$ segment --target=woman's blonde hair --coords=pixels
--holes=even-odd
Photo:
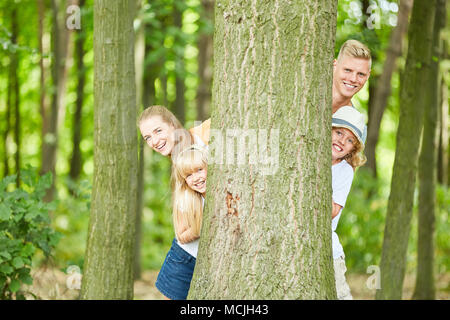
[[[192,145],[178,154],[172,165],[173,209],[173,220],[176,237],[180,243],[188,243],[200,237],[203,208],[203,200],[201,194],[191,189],[186,182],[186,177],[196,171],[200,168],[205,169],[207,166],[207,154],[204,149],[195,145]]]
[[[140,115],[137,122],[138,128],[145,121],[153,117],[157,116],[161,117],[162,121],[175,129],[174,147],[169,156],[173,159],[175,157],[183,150],[194,143],[194,140],[190,132],[183,127],[183,126],[173,113],[165,107],[160,105],[154,105],[145,109]]]

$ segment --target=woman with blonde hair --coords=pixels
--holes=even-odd
[[[144,110],[139,117],[137,124],[143,138],[150,148],[164,156],[170,157],[172,164],[172,173],[171,178],[173,193],[173,221],[176,236],[160,270],[155,286],[169,299],[186,299],[192,276],[198,249],[198,239],[200,235],[201,221],[206,184],[206,153],[209,137],[211,119],[206,120],[200,125],[189,130],[185,129],[172,112],[163,106],[153,105]]]
[[[150,148],[164,156],[168,156],[172,158],[189,146],[195,143],[199,143],[204,145],[208,145],[209,136],[210,120],[203,122],[200,126],[187,130],[182,125],[172,112],[165,107],[159,105],[155,105],[149,107],[142,112],[138,120],[138,126],[143,138]]]

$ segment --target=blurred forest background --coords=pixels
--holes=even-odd
[[[53,185],[45,195],[45,200],[50,202],[50,227],[57,232],[46,238],[47,244],[38,239],[33,252],[33,270],[46,266],[65,272],[70,265],[83,268],[90,209],[90,198],[94,166],[93,159],[93,0],[66,1],[60,0],[8,0],[0,2],[0,179],[16,174],[18,170],[28,168],[29,184],[13,176],[0,186],[0,197],[4,198],[7,191],[15,189],[15,183],[31,187],[38,182],[36,174],[53,173]],[[365,87],[353,100],[356,108],[366,114],[371,127],[370,111],[375,103],[382,104],[379,128],[374,141],[369,135],[367,149],[376,151],[366,166],[358,170],[337,231],[345,251],[348,273],[369,275],[367,267],[380,264],[387,204],[389,197],[399,115],[399,88],[406,57],[408,16],[401,4],[411,5],[411,1],[372,0],[368,1],[339,0],[336,42],[336,52],[344,41],[351,38],[364,42],[372,50],[373,60],[371,76]],[[188,128],[209,117],[211,95],[213,18],[214,0],[142,0],[139,6],[134,25],[136,33],[136,68],[138,109],[157,103],[169,107]],[[170,161],[144,147],[142,207],[136,273],[159,269],[174,237],[171,214]],[[448,110],[450,79],[450,29],[448,21],[441,35],[443,49],[440,58],[440,102],[441,114],[438,157],[438,182],[436,194],[435,255],[436,280],[445,279],[438,287],[449,294],[450,250],[450,225],[447,218],[450,211]],[[407,256],[407,274],[414,275],[417,264],[417,200],[414,211]],[[19,268],[27,264],[25,259],[14,264]],[[32,282],[24,276],[22,283]],[[447,4],[447,22],[450,9]]]

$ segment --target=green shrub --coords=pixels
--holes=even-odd
[[[54,210],[54,204],[42,202],[47,189],[51,186],[52,177],[50,173],[40,177],[35,169],[29,168],[20,171],[20,176],[22,187],[13,189],[10,185],[16,181],[16,175],[5,177],[0,183],[0,299],[24,299],[24,295],[19,291],[22,284],[32,285],[32,279],[30,275],[32,259],[38,248],[48,257],[59,239],[59,235],[50,226],[49,211]]]

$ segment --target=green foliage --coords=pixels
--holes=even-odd
[[[372,177],[371,173],[364,169],[359,169],[355,175],[350,193],[340,219],[337,230],[338,235],[346,256],[346,262],[348,269],[352,272],[365,272],[368,266],[378,264],[381,251],[384,228],[384,222],[387,205],[387,198],[382,197],[378,192],[380,188],[380,182]]]
[[[5,177],[0,183],[0,299],[12,299],[15,293],[18,299],[25,297],[19,291],[21,284],[32,284],[30,273],[33,257],[38,248],[47,256],[50,256],[52,248],[56,245],[60,237],[50,226],[49,211],[55,210],[54,203],[44,203],[42,199],[51,184],[52,178],[50,173],[39,177],[35,169],[29,168],[20,171],[20,177],[23,187],[8,191],[10,185],[16,181],[16,175]]]
[[[383,238],[389,190],[386,194],[386,184],[390,184],[390,180],[374,179],[367,169],[363,168],[358,170],[353,181],[352,188],[338,225],[337,232],[346,256],[346,263],[350,273],[365,273],[370,265],[379,265],[381,257]],[[448,212],[450,212],[450,190],[446,187],[438,185],[437,188],[435,242],[435,271],[440,274],[450,271],[450,227],[448,223]],[[417,264],[417,214],[414,214],[411,226],[407,257],[407,272],[414,272]],[[414,207],[414,212],[417,213],[417,200]]]
[[[59,268],[64,269],[71,265],[77,265],[81,270],[84,264],[84,256],[86,244],[90,210],[92,186],[90,181],[84,180],[77,182],[72,181],[68,176],[65,180],[65,185],[69,188],[70,192],[60,192],[59,198],[55,200],[56,206],[54,217],[52,221],[52,225],[56,231],[62,234],[61,240],[56,247],[53,256]]]
[[[170,169],[170,160],[148,149],[145,156],[146,165],[144,178],[145,186],[144,201],[142,223],[142,263],[144,269],[158,269],[160,268],[174,237],[171,206]]]

